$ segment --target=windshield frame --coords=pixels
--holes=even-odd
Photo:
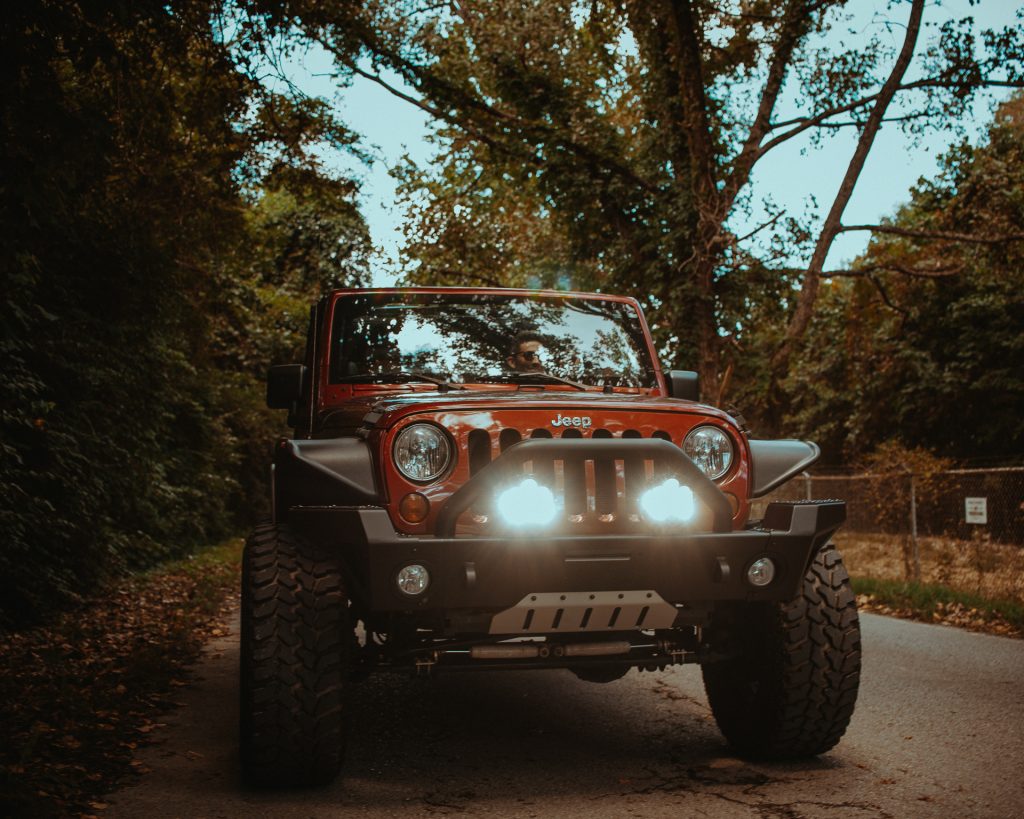
[[[337,400],[355,392],[408,390],[414,387],[436,389],[434,384],[414,382],[359,384],[346,383],[334,377],[335,358],[338,354],[334,342],[337,333],[336,322],[342,319],[338,304],[345,299],[354,296],[490,296],[503,299],[541,299],[547,301],[600,301],[621,304],[636,314],[637,330],[634,345],[640,355],[647,357],[649,366],[642,369],[646,383],[638,387],[612,387],[617,392],[627,392],[651,395],[656,394],[667,395],[664,377],[655,350],[651,334],[638,302],[634,298],[607,294],[567,291],[491,288],[412,287],[408,288],[375,288],[336,290],[329,294],[324,326],[323,354],[320,363],[320,380],[327,393],[324,398]],[[514,382],[502,382],[469,380],[461,383],[493,389],[519,388]],[[588,391],[602,391],[602,384],[586,384]],[[551,389],[575,389],[553,383],[544,387]]]

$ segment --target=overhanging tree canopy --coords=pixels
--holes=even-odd
[[[751,298],[789,296],[788,326],[771,357],[776,373],[784,372],[813,312],[825,259],[837,234],[850,229],[841,219],[879,129],[888,121],[914,131],[949,126],[968,113],[979,88],[1022,85],[1022,37],[1018,28],[978,33],[969,18],[928,32],[924,0],[893,3],[887,18],[845,44],[846,2],[720,2],[669,0],[658,2],[457,2],[434,4],[383,0],[360,7],[295,4],[285,9],[333,53],[344,70],[367,76],[435,116],[443,166],[435,174],[409,173],[410,184],[430,183],[410,247],[425,264],[420,277],[444,278],[450,269],[486,279],[496,271],[485,269],[518,234],[529,233],[527,260],[545,251],[531,225],[542,222],[554,247],[552,268],[576,267],[589,280],[620,286],[639,268],[637,291],[650,295],[656,318],[697,362],[710,398],[722,398],[730,356],[728,331],[742,318]],[[752,173],[778,146],[807,133],[826,134],[849,128],[859,135],[849,166],[822,225],[808,236],[811,262],[798,279],[762,259],[753,263],[730,226],[737,211],[748,203]],[[498,250],[475,253],[476,225]],[[415,94],[389,84],[383,69],[398,73]],[[777,213],[764,228],[781,227],[788,219]],[[502,277],[515,266],[498,259],[496,270]],[[784,98],[799,115],[779,115]]]

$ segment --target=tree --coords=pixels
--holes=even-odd
[[[990,241],[984,237],[1024,237],[1024,96],[1017,95],[1001,106],[983,144],[975,148],[963,142],[945,156],[938,177],[920,180],[907,204],[876,235],[868,250],[850,269],[829,277],[820,312],[809,329],[808,353],[797,356],[787,388],[791,427],[822,442],[833,459],[854,460],[892,438],[963,460],[1024,457],[1024,422],[1019,411],[1024,399],[1024,241]]]
[[[3,143],[0,147],[0,254],[4,297],[0,305],[0,526],[4,533],[0,570],[5,579],[0,626],[29,619],[93,589],[103,578],[143,566],[227,533],[252,512],[256,475],[266,474],[255,440],[266,441],[280,422],[260,408],[262,387],[254,373],[266,365],[244,355],[264,342],[283,313],[265,309],[272,291],[296,293],[360,275],[367,234],[353,207],[351,186],[322,177],[310,148],[325,141],[343,148],[348,137],[320,102],[270,92],[238,64],[232,45],[215,27],[222,5],[199,0],[169,4],[159,2],[67,4],[56,0],[30,0],[10,8],[0,21]],[[270,201],[289,201],[270,216]]]
[[[491,277],[493,270],[465,266],[486,263],[495,253],[463,255],[475,224],[510,232],[541,219],[556,239],[553,268],[569,260],[587,280],[611,286],[634,282],[687,360],[696,359],[707,395],[722,399],[735,336],[741,336],[751,303],[781,291],[792,308],[770,358],[775,383],[785,373],[816,306],[824,261],[837,234],[860,227],[844,225],[841,218],[879,130],[889,121],[918,133],[929,127],[948,127],[968,112],[979,88],[1022,85],[1022,36],[1018,29],[982,32],[980,48],[971,19],[946,24],[923,44],[924,0],[892,3],[890,17],[851,48],[843,47],[844,1],[728,2],[665,0],[658,2],[457,2],[429,5],[381,0],[361,11],[348,8],[334,19],[319,6],[300,3],[292,8],[312,35],[333,52],[344,71],[368,77],[432,114],[437,119],[441,169],[436,175],[407,170],[408,191],[428,180],[426,204],[418,208],[411,249],[425,265],[418,278],[451,278],[450,271],[464,269],[469,277]],[[777,212],[762,229],[784,226],[795,236],[805,232],[811,250],[808,268],[795,274],[772,259],[751,259],[730,227],[737,211],[749,205],[751,174],[778,146],[809,132],[825,135],[849,128],[859,135],[846,174],[820,228],[814,233]],[[383,69],[397,72],[415,95],[389,83]],[[801,113],[780,115],[783,97]],[[528,260],[538,250],[528,241]],[[515,268],[505,260],[498,273]]]

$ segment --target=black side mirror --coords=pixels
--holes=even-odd
[[[672,397],[697,402],[700,398],[699,374],[694,371],[685,371],[673,370],[668,373],[668,382],[669,392]]]
[[[267,380],[267,406],[272,409],[291,409],[295,403],[300,403],[306,390],[308,377],[308,370],[306,366],[298,364],[272,366],[269,370]]]

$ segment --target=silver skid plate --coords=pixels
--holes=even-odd
[[[528,634],[619,631],[667,628],[673,626],[678,610],[654,591],[633,590],[626,591],[569,592],[563,593],[536,593],[525,596],[518,604],[492,616],[489,634]]]

